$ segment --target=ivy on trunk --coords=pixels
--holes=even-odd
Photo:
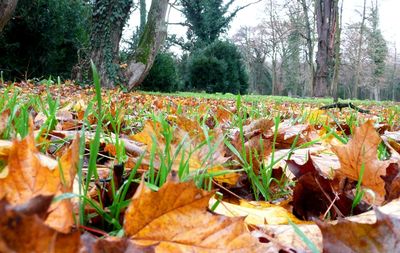
[[[91,58],[98,69],[101,79],[102,86],[109,88],[114,87],[115,83],[117,80],[119,69],[119,46],[122,35],[123,28],[128,19],[133,2],[132,0],[96,0],[93,11],[92,23],[91,44],[90,58]]]

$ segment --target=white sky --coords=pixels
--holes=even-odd
[[[380,8],[380,26],[386,40],[390,43],[396,43],[400,49],[400,0],[377,0]],[[232,36],[242,26],[254,26],[260,23],[264,16],[266,1],[261,1],[261,2],[253,5],[239,12],[237,16],[232,21],[228,36]],[[356,10],[362,11],[363,0],[344,0],[344,22],[347,23],[357,22],[361,19],[360,15],[356,13]],[[124,38],[129,39],[135,26],[139,23],[139,16],[138,12],[134,12],[129,22],[129,26],[124,32]],[[186,28],[179,26],[171,25],[168,32],[171,34],[176,34],[184,37],[185,35]],[[184,19],[178,11],[172,10],[169,21],[172,23],[184,21]],[[256,0],[237,0],[232,7],[232,11],[237,6],[245,5]],[[375,2],[375,0],[367,0],[367,5],[371,7],[371,1]],[[147,0],[147,8],[149,8],[152,0]]]

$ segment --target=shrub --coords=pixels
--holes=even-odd
[[[6,79],[39,77],[58,76],[69,78],[73,66],[77,61],[78,50],[88,45],[90,32],[91,5],[80,0],[19,0],[16,10],[13,17],[0,35],[0,68],[4,73]]]
[[[220,41],[216,41],[205,48],[194,53],[190,57],[188,61],[187,74],[187,86],[192,89],[205,91],[209,93],[220,92],[227,93],[242,94],[246,93],[248,86],[248,76],[240,53],[235,45],[229,42]]]
[[[172,92],[178,90],[178,79],[176,65],[174,58],[170,53],[159,52],[156,57],[153,65],[148,75],[140,87],[144,90],[153,91]]]

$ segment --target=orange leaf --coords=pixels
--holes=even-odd
[[[355,128],[353,138],[346,145],[340,146],[333,146],[332,149],[334,153],[336,153],[340,161],[341,167],[338,172],[344,176],[354,180],[359,180],[360,171],[363,165],[365,167],[362,181],[362,185],[375,191],[381,198],[385,195],[384,182],[381,176],[386,174],[386,169],[389,165],[391,161],[381,161],[377,159],[377,150],[378,146],[382,140],[375,130],[372,121],[369,121],[361,126]]]
[[[236,186],[238,182],[241,175],[237,173],[233,172],[231,173],[230,173],[213,177],[214,180],[220,184],[225,183],[231,186]],[[210,173],[215,173],[226,170],[222,165],[218,165],[208,169],[209,174]]]
[[[0,115],[0,135],[7,129],[8,125],[8,120],[10,113],[10,111],[8,110],[3,111]]]
[[[116,148],[114,144],[110,143],[109,143],[104,147],[104,151],[109,153],[111,155],[115,157],[116,155]]]
[[[78,252],[80,245],[80,233],[76,232],[69,234],[63,234],[45,224],[42,219],[50,205],[53,197],[38,196],[23,205],[12,206],[5,200],[0,200],[0,252],[17,252],[21,253],[36,252],[59,252],[61,253]]]
[[[8,173],[4,177],[0,177],[0,198],[4,198],[9,202],[13,204],[21,204],[38,195],[58,195],[63,193],[72,191],[72,186],[76,171],[76,164],[79,157],[79,138],[76,138],[71,146],[60,159],[59,168],[57,161],[45,156],[38,151],[35,146],[33,133],[30,133],[26,138],[20,141],[14,140],[10,148],[7,160],[7,165],[5,169]],[[73,218],[72,205],[68,199],[54,203],[50,208],[51,213],[45,221],[48,225],[61,232],[69,232],[74,222]]]
[[[158,192],[152,192],[144,186],[143,182],[135,194],[129,207],[125,215],[124,227],[126,235],[132,238],[135,243],[145,245],[156,245],[156,252],[266,252],[266,246],[258,243],[257,239],[252,237],[246,228],[242,218],[230,218],[212,214],[206,210],[210,199],[213,193],[197,189],[193,182],[178,183],[176,177],[174,177],[168,181],[164,185]]]

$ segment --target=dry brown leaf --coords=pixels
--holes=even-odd
[[[322,231],[323,239],[323,248],[324,252],[369,252],[373,253],[388,252],[398,252],[400,249],[400,218],[385,214],[377,209],[375,209],[377,220],[374,224],[366,224],[354,222],[347,220],[339,220],[338,223],[334,225],[317,221],[317,224]]]
[[[3,111],[0,115],[0,135],[2,135],[5,130],[6,129],[8,125],[8,121],[10,113],[10,111],[8,110]]]
[[[81,243],[82,247],[78,253],[151,253],[155,252],[154,246],[140,246],[135,244],[127,238],[113,237],[99,238],[95,238],[92,234],[86,233],[81,236]]]
[[[305,143],[311,141],[311,140],[308,136],[313,129],[310,125],[305,124],[291,125],[293,124],[289,121],[285,121],[280,125],[279,126],[278,131],[276,139],[276,148],[279,149],[284,149],[291,148],[295,143],[295,146],[300,146],[300,145]],[[274,138],[273,134],[271,134],[269,138]]]
[[[52,197],[37,196],[25,204],[14,206],[10,205],[5,199],[0,200],[0,252],[9,252],[28,253],[32,252],[55,253],[71,253],[78,252],[80,245],[80,233],[76,232],[68,234],[63,234],[45,224],[41,217],[45,211],[46,212],[50,205],[52,200]]]
[[[255,135],[253,134],[256,132],[259,134],[265,134],[271,132],[271,128],[274,126],[274,122],[272,120],[268,119],[260,119],[252,121],[250,124],[249,124],[243,127],[244,136],[250,138]]]
[[[75,139],[71,146],[60,159],[59,168],[57,161],[43,155],[36,149],[34,139],[33,133],[30,133],[25,139],[13,141],[8,154],[6,167],[7,173],[4,177],[0,178],[0,198],[4,198],[12,204],[21,204],[38,195],[58,195],[63,193],[72,191],[72,186],[76,171],[76,164],[79,157],[79,138]],[[63,200],[51,205],[49,217],[46,220],[46,224],[61,232],[69,232],[74,222],[72,209],[72,205],[69,200]]]
[[[288,245],[292,248],[296,249],[296,252],[312,252],[299,235],[297,234],[292,225],[265,225],[261,226],[257,226],[265,233],[269,235],[279,242],[284,245]],[[322,237],[321,232],[317,225],[313,224],[298,224],[297,226],[317,248],[322,252]]]
[[[200,125],[196,120],[192,120],[182,116],[178,115],[170,115],[167,119],[173,122],[181,129],[188,133],[191,138],[194,139],[199,138],[200,142],[205,140],[205,136],[204,135],[203,130]]]
[[[341,167],[338,172],[344,176],[357,181],[359,178],[361,168],[363,164],[365,168],[362,180],[362,185],[375,191],[379,195],[377,199],[382,199],[385,194],[384,182],[380,176],[386,175],[386,169],[391,162],[389,161],[380,161],[377,157],[377,150],[378,146],[382,140],[378,134],[377,134],[373,125],[373,121],[368,121],[364,124],[355,128],[353,137],[346,145],[340,146],[333,146],[332,149],[337,155],[340,161]]]
[[[242,218],[230,218],[218,215],[214,215],[207,211],[209,200],[213,193],[197,189],[193,182],[178,183],[176,177],[172,177],[158,192],[152,192],[142,184],[137,191],[125,215],[124,228],[127,236],[131,237],[135,243],[143,245],[152,245],[157,244],[156,249],[157,252],[265,252],[269,249],[264,245],[259,243],[256,238],[253,238],[247,230]]]

